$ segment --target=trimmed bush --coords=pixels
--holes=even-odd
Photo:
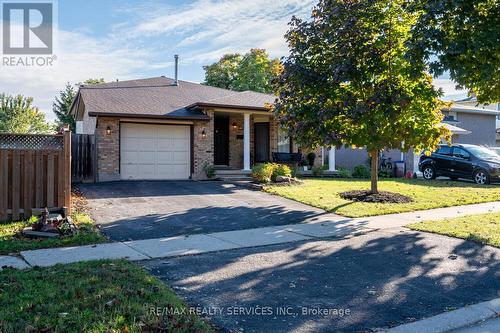
[[[271,178],[272,181],[275,181],[278,176],[292,177],[292,172],[289,166],[284,164],[273,164],[273,170]]]
[[[350,169],[344,167],[340,167],[338,170],[338,174],[340,178],[351,178],[351,173]]]
[[[370,178],[370,171],[366,165],[359,165],[353,168],[352,177],[357,178],[362,178],[366,179]]]
[[[312,174],[315,176],[322,176],[324,171],[324,168],[321,166],[314,166],[312,169]]]
[[[252,176],[253,180],[259,183],[267,183],[271,181],[271,178],[273,174],[274,168],[273,164],[271,163],[266,163],[262,164],[258,164],[253,166],[252,169]]]
[[[273,181],[275,181],[278,176],[292,177],[292,171],[289,166],[284,164],[270,163],[259,164],[255,165],[252,169],[252,177],[256,182],[263,183],[267,183]]]

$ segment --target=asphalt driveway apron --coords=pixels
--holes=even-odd
[[[322,210],[266,193],[246,189],[222,182],[162,181],[140,182],[115,182],[78,185],[88,200],[92,217],[100,226],[102,231],[113,240],[118,241],[135,240],[234,230],[299,223],[307,219],[313,219],[325,212]]]
[[[269,332],[368,332],[390,327],[417,320],[467,305],[489,300],[500,296],[500,249],[437,235],[407,231],[382,232],[378,231],[346,239],[329,239],[241,249],[191,256],[143,261],[142,265],[185,298],[193,310],[210,317],[214,325],[224,331]]]

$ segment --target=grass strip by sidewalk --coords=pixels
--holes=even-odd
[[[8,269],[0,272],[0,332],[147,332],[211,332],[212,328],[198,317],[181,309],[187,309],[185,303],[160,281],[132,263],[121,260],[106,260],[53,266],[48,268],[34,268],[23,271]],[[163,310],[156,309],[170,309],[170,314]]]
[[[72,215],[74,222],[81,228],[79,233],[68,237],[52,239],[31,239],[17,235],[23,228],[31,225],[33,220],[3,223],[0,224],[0,255],[4,254],[15,253],[26,250],[57,247],[93,244],[106,242],[107,240],[94,225],[92,220],[87,214],[79,213],[75,213]]]
[[[377,203],[355,202],[343,199],[339,196],[340,192],[370,189],[370,180],[348,179],[304,179],[303,185],[275,186],[269,185],[264,188],[267,192],[275,194],[332,212],[349,217],[360,217],[403,212],[453,206],[496,201],[500,199],[500,185],[482,186],[466,182],[437,180],[432,181],[399,179],[380,179],[379,184],[379,190],[398,193],[412,198],[414,202],[406,203]]]
[[[500,248],[500,213],[487,213],[489,214],[472,215],[435,221],[425,221],[408,225],[407,227],[413,230],[423,231],[440,234],[472,241],[495,246]]]

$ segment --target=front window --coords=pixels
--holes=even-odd
[[[288,134],[285,130],[279,129],[278,132],[278,152],[286,153],[290,153],[290,138]]]
[[[470,146],[466,148],[469,150],[468,151],[478,158],[481,159],[498,159],[498,155],[493,151],[487,148],[478,146]]]

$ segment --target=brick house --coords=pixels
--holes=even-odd
[[[129,179],[200,179],[205,177],[204,165],[214,165],[219,167],[248,171],[254,163],[272,160],[272,152],[290,152],[290,143],[286,137],[278,133],[278,126],[268,105],[274,101],[275,96],[249,91],[239,92],[163,77],[152,78],[81,86],[72,106],[72,113],[76,119],[76,133],[96,135],[98,181],[105,181]]]

